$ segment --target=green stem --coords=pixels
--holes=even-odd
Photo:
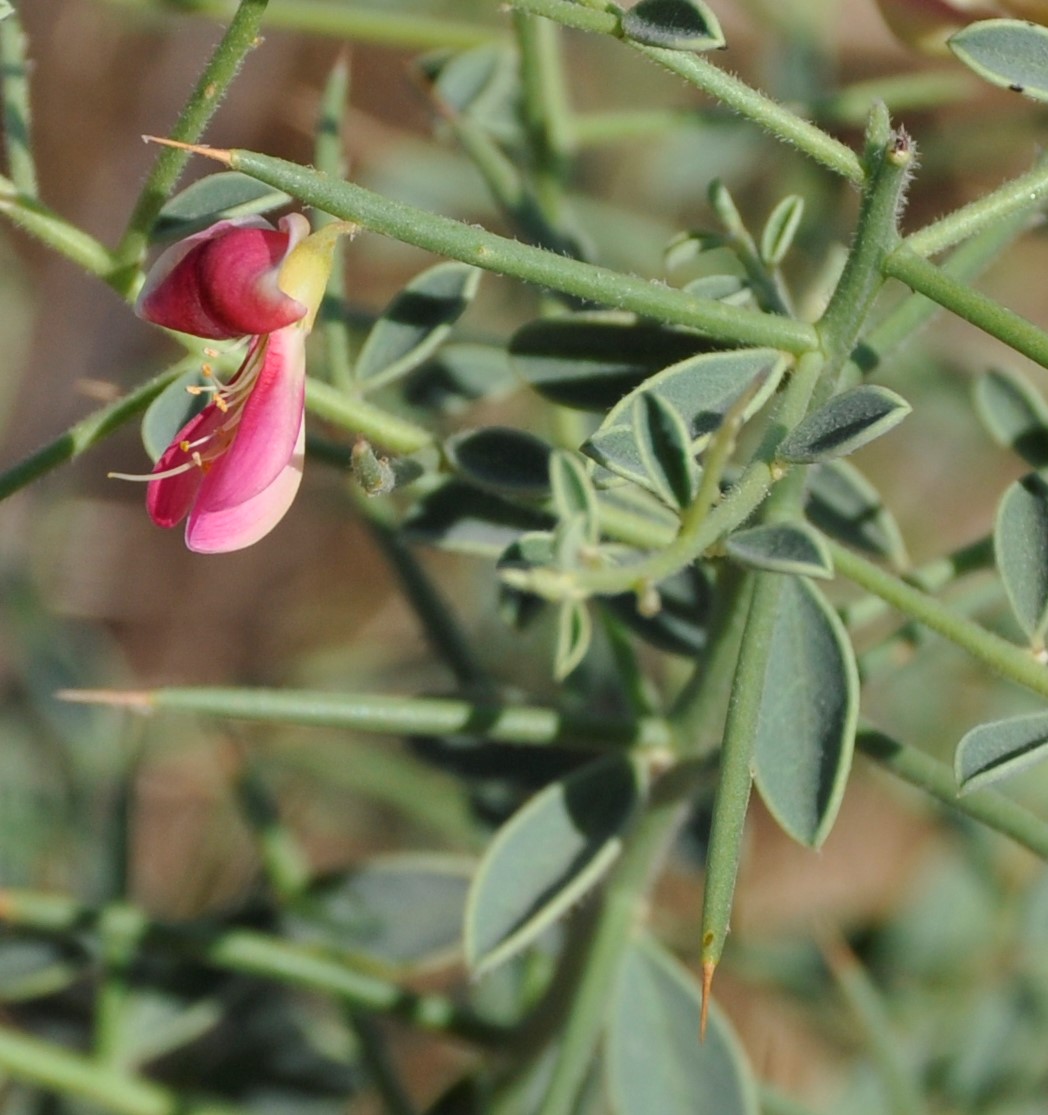
[[[26,54],[27,41],[17,12],[12,12],[0,24],[0,93],[3,103],[3,132],[10,177],[17,191],[25,197],[34,198],[38,197],[38,182],[32,146],[31,112]]]
[[[143,948],[155,948],[192,958],[203,965],[262,978],[305,990],[322,992],[359,1009],[390,1014],[423,1029],[445,1033],[481,1044],[493,1044],[504,1039],[504,1031],[442,995],[413,992],[376,973],[374,963],[348,956],[344,951],[330,956],[314,946],[300,945],[253,930],[195,925],[176,927],[146,924],[140,939]],[[107,911],[81,905],[69,897],[22,890],[0,890],[0,922],[53,935],[81,934],[96,927]]]
[[[689,326],[710,337],[734,343],[773,347],[790,352],[803,352],[818,345],[814,327],[778,316],[732,307],[632,276],[572,259],[383,197],[354,183],[337,181],[310,169],[283,160],[247,151],[214,152],[220,161],[341,218],[434,253],[609,306],[625,309],[668,323]]]
[[[347,4],[340,0],[271,0],[266,18],[266,27],[288,29],[316,35],[407,49],[447,48],[463,50],[499,39],[503,33],[499,27],[406,11],[398,12]],[[179,11],[226,21],[232,13],[234,6],[231,0],[180,0]],[[112,4],[139,10],[156,10],[155,0],[108,0]]]
[[[241,754],[237,756],[239,769],[236,781],[236,790],[242,814],[254,836],[266,878],[273,892],[282,903],[289,903],[301,896],[310,883],[312,876],[308,857],[298,840],[281,817],[278,803],[260,775],[250,754]]]
[[[1009,642],[968,619],[957,615],[938,600],[882,569],[831,539],[826,538],[837,573],[871,592],[911,618],[943,636],[1001,675],[1048,698],[1048,673],[1027,648]]]
[[[261,23],[269,0],[240,0],[228,27],[169,134],[170,138],[185,143],[198,142],[247,55],[260,41]],[[159,152],[133,209],[124,235],[114,254],[121,271],[115,283],[117,289],[128,297],[134,288],[156,218],[173,190],[188,160],[188,152],[177,148],[165,147]]]
[[[356,1010],[349,1010],[349,1020],[358,1041],[362,1063],[367,1074],[382,1100],[383,1105],[388,1115],[416,1115],[416,1110],[397,1073],[382,1032],[368,1013]]]
[[[316,416],[371,441],[397,455],[411,454],[432,445],[435,436],[420,426],[394,415],[319,380],[311,378],[306,383],[306,405],[308,410]]]
[[[922,294],[1044,367],[1048,368],[1048,334],[1025,318],[952,277],[941,268],[915,254],[903,245],[894,250],[884,261],[884,273],[901,281],[913,290]]]
[[[113,285],[114,259],[108,249],[94,238],[61,217],[37,199],[17,191],[10,181],[0,178],[0,211],[14,224],[39,240],[58,254],[69,260],[88,273]]]
[[[864,178],[862,165],[853,151],[793,112],[697,55],[630,43],[638,51],[706,93],[784,142],[795,146],[813,159],[857,185],[861,185]],[[513,8],[544,16],[566,26],[612,35],[621,36],[620,18],[614,13],[583,8],[566,0],[511,0]]]
[[[921,257],[934,255],[960,242],[997,225],[1018,214],[1027,214],[1032,210],[1039,208],[1048,200],[1048,160],[1042,160],[1037,166],[986,195],[933,222],[903,239],[903,247]]]
[[[195,1102],[141,1077],[129,1075],[108,1066],[100,1065],[85,1057],[3,1026],[0,1030],[0,1067],[11,1079],[42,1088],[57,1094],[71,1096],[100,1106],[119,1115],[235,1115],[238,1109],[215,1102]]]
[[[46,473],[76,457],[142,412],[157,395],[182,373],[199,363],[199,356],[186,358],[115,402],[95,412],[71,427],[56,439],[0,473],[0,500],[4,499]]]
[[[615,718],[565,712],[539,706],[511,705],[444,698],[417,698],[368,694],[341,694],[322,691],[172,687],[141,691],[92,690],[64,692],[65,699],[127,708],[139,712],[170,711],[242,720],[338,728],[392,735],[447,735],[466,734],[491,741],[529,746],[553,745],[602,750],[612,746],[628,749],[664,749],[671,744],[671,731],[664,719],[644,718],[631,723]]]
[[[955,774],[951,766],[879,732],[867,729],[858,732],[855,746],[866,756],[909,784],[956,812],[968,817],[1013,840],[1048,862],[1048,823],[1025,808],[993,789],[984,789],[959,796]]]

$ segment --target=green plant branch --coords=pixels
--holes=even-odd
[[[3,132],[9,173],[16,190],[27,198],[36,198],[38,194],[38,183],[32,143],[31,106],[26,56],[27,40],[16,10],[0,21],[0,92],[3,104]]]
[[[497,26],[461,21],[446,17],[429,17],[421,13],[389,11],[347,4],[339,0],[270,0],[265,26],[385,46],[409,49],[447,48],[464,50],[504,37],[504,31]],[[181,13],[227,20],[235,10],[233,0],[177,0],[178,9]],[[173,0],[160,4],[155,0],[107,0],[112,5],[147,12],[173,6]]]
[[[10,1079],[42,1088],[58,1095],[74,1097],[102,1107],[119,1115],[233,1115],[244,1110],[216,1102],[194,1100],[169,1090],[153,1082],[95,1062],[85,1056],[19,1032],[7,1026],[0,1026],[0,1068]]]
[[[171,687],[139,691],[101,690],[65,690],[60,696],[73,701],[122,707],[139,713],[178,712],[241,720],[339,728],[390,735],[447,735],[466,734],[490,741],[530,746],[554,745],[601,750],[612,746],[628,749],[661,749],[670,746],[671,731],[664,719],[644,718],[629,723],[620,719],[565,712],[539,706],[511,705],[446,698],[417,698],[368,694],[343,694],[320,691],[212,688],[204,687]]]
[[[1023,317],[971,288],[902,245],[888,255],[884,262],[884,273],[899,280],[916,292],[920,293],[1044,367],[1048,368],[1048,334]]]
[[[310,413],[345,430],[359,435],[389,451],[399,455],[407,455],[433,445],[435,441],[434,435],[414,423],[398,417],[359,398],[345,393],[337,388],[314,378],[308,378],[306,386],[306,406]]]
[[[199,356],[187,357],[108,406],[102,408],[76,423],[61,435],[41,448],[0,473],[0,500],[4,499],[55,468],[73,459],[141,413],[159,393],[181,374],[199,363]]]
[[[993,789],[978,790],[959,797],[954,771],[951,766],[934,758],[915,748],[897,741],[875,730],[863,729],[856,736],[856,746],[861,753],[907,783],[956,812],[979,822],[988,828],[1010,838],[1042,859],[1048,861],[1048,823],[1025,808]]]
[[[442,995],[411,991],[377,973],[377,965],[347,956],[344,950],[328,955],[321,950],[248,929],[194,925],[171,927],[151,923],[144,925],[140,940],[142,949],[156,948],[192,958],[205,966],[248,975],[307,990],[322,992],[360,1009],[391,1015],[418,1027],[481,1044],[495,1044],[505,1036],[505,1029],[481,1018]],[[85,906],[65,896],[15,889],[0,889],[0,923],[57,936],[96,931],[106,909]]]
[[[984,196],[931,223],[906,237],[902,246],[922,258],[934,255],[962,241],[999,224],[1017,214],[1027,214],[1042,207],[1048,200],[1048,160],[1040,160],[1035,167]]]
[[[668,323],[688,326],[705,335],[734,344],[767,346],[798,354],[818,346],[814,328],[806,323],[730,306],[640,278],[572,259],[379,195],[354,183],[333,180],[311,169],[287,161],[248,151],[199,148],[197,152],[281,189],[340,218],[417,247],[491,271],[608,306],[625,309]]]
[[[1027,648],[1011,643],[967,618],[957,615],[943,603],[829,538],[825,538],[837,573],[877,596],[907,616],[941,635],[999,674],[1043,696],[1048,697],[1048,672]]]
[[[261,23],[269,0],[240,0],[225,33],[217,46],[170,132],[172,138],[185,143],[194,143],[200,138],[247,55],[260,41]],[[189,155],[179,148],[169,147],[159,152],[131,213],[126,230],[114,254],[119,271],[114,281],[115,288],[129,298],[136,285],[154,223],[182,173]]]
[[[795,146],[817,162],[857,185],[861,185],[864,177],[862,165],[852,150],[803,118],[731,75],[717,68],[700,56],[630,42],[633,48],[757,125],[779,140]],[[511,0],[513,8],[551,19],[566,26],[621,37],[622,33],[619,16],[611,12],[584,8],[564,0]]]

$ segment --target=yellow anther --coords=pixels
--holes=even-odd
[[[188,454],[191,448],[191,444],[188,439],[184,439],[179,442],[179,447],[182,452]]]

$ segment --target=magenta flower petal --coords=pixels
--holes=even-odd
[[[239,505],[268,487],[282,471],[292,456],[303,421],[305,385],[305,332],[293,325],[255,340],[234,387],[244,378],[252,380],[246,386],[249,393],[236,414],[227,416],[227,422],[235,422],[235,432],[231,442],[206,472],[197,497],[197,508],[215,511]]]
[[[243,502],[226,508],[215,509],[198,501],[190,514],[186,530],[186,544],[189,549],[201,553],[231,552],[252,545],[271,531],[284,516],[294,500],[302,478],[305,438],[304,415],[290,460],[269,486]]]
[[[182,448],[213,436],[226,420],[225,416],[213,402],[188,422],[177,434],[171,444],[156,463],[152,472],[164,474],[148,483],[146,500],[147,510],[154,523],[163,527],[173,527],[185,517],[195,499],[204,476],[203,469],[194,462],[191,449]]]
[[[282,220],[279,232],[259,217],[221,221],[171,247],[161,255],[150,272],[136,304],[136,312],[145,319],[162,326],[209,339],[222,339],[272,332],[304,317],[308,308],[279,290],[278,275],[282,262],[308,228],[300,214]]]

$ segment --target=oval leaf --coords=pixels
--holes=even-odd
[[[727,553],[738,562],[749,567],[775,572],[825,578],[833,577],[833,565],[827,548],[821,537],[808,526],[801,524],[775,523],[739,531],[730,536],[726,544]]]
[[[826,404],[805,417],[787,436],[778,448],[779,460],[797,463],[808,463],[845,456],[892,429],[911,411],[910,405],[892,390],[875,385],[862,385],[834,397]]]
[[[657,395],[680,415],[684,422],[694,450],[720,425],[726,412],[744,394],[760,384],[745,408],[747,418],[758,411],[774,390],[786,367],[786,358],[775,350],[761,348],[709,353],[691,357],[659,372],[614,406],[596,432],[582,447],[582,451],[615,474],[647,487],[651,484],[646,459],[634,430],[633,407],[638,397],[649,392]]]
[[[542,498],[550,494],[549,467],[552,449],[546,442],[526,432],[504,427],[487,427],[482,429],[463,433],[449,439],[445,446],[450,460],[464,477],[483,489],[530,498]]]
[[[654,615],[642,615],[637,608],[637,598],[634,592],[600,598],[599,602],[640,637],[658,649],[692,658],[705,648],[708,636],[707,626],[713,595],[711,584],[698,565],[684,569],[670,577],[660,581],[658,587],[659,608]]]
[[[356,362],[356,375],[361,381],[381,376],[383,382],[394,380],[412,370],[428,358],[448,334],[452,326],[472,300],[478,287],[480,274],[478,269],[456,262],[444,262],[428,269],[415,277],[391,302],[370,331]]]
[[[455,551],[497,558],[513,542],[526,532],[549,530],[554,524],[553,518],[538,511],[513,503],[461,481],[450,481],[424,496],[415,506],[405,520],[404,530],[407,537]]]
[[[638,320],[631,315],[609,312],[591,312],[540,320],[526,325],[513,336],[509,350],[514,365],[531,386],[548,399],[572,408],[603,411],[617,403],[626,393],[661,369],[699,352],[709,351],[712,343],[689,333]]]
[[[1029,22],[1005,19],[992,19],[972,23],[949,38],[947,45],[958,59],[986,81],[1037,100],[1048,101],[1048,29]]]
[[[776,267],[780,265],[791,247],[804,212],[804,199],[797,195],[791,195],[779,202],[770,215],[761,234],[760,245],[760,256],[769,267]]]
[[[599,509],[596,492],[583,463],[576,454],[561,450],[554,452],[549,464],[549,475],[554,507],[560,520],[567,521],[577,516],[583,521],[585,540],[593,545],[598,541],[600,528]]]
[[[567,677],[580,665],[589,649],[593,636],[592,620],[586,603],[582,601],[568,601],[561,605],[559,611],[553,673],[555,680],[562,681]]]
[[[643,794],[637,768],[624,755],[609,755],[544,788],[510,819],[489,845],[472,886],[466,911],[465,936],[467,960],[475,974],[488,970],[523,949],[599,881],[620,852],[623,838]]]
[[[479,399],[505,395],[519,386],[504,349],[494,345],[448,342],[423,363],[403,386],[404,399],[411,405],[437,413],[457,413]]]
[[[808,519],[818,528],[835,539],[870,554],[889,559],[898,569],[908,566],[908,558],[901,532],[894,518],[884,505],[879,494],[866,478],[849,462],[838,460],[823,463],[811,471],[805,511]]]
[[[623,33],[627,38],[649,45],[678,50],[702,52],[725,47],[725,40],[717,18],[709,8],[698,0],[641,0],[633,8],[623,14],[621,24]]]
[[[1041,643],[1048,621],[1048,481],[1038,473],[1031,473],[1010,485],[1000,503],[995,522],[994,538],[996,561],[1013,611],[1020,625],[1032,642]]]
[[[699,989],[685,968],[652,941],[630,943],[625,952],[609,1011],[606,1065],[607,1090],[615,1115],[757,1115],[759,1107],[756,1087],[748,1064],[732,1029],[714,1002],[711,1006],[705,1042],[698,1041],[701,1004]]]
[[[817,847],[826,839],[839,808],[852,760],[858,708],[858,677],[853,652],[840,619],[818,590],[802,577],[788,577],[782,583],[760,703],[758,727],[754,753],[755,780],[763,800],[784,831],[802,844]]]
[[[1036,469],[1048,465],[1048,407],[1038,392],[1023,378],[1013,373],[994,369],[980,377],[976,383],[974,398],[977,412],[987,430],[997,443],[1011,449]]]
[[[644,392],[635,399],[633,411],[633,427],[639,452],[647,473],[650,488],[669,506],[682,509],[690,504],[698,488],[699,470],[695,460],[687,427],[678,412],[655,392]]]
[[[174,196],[163,206],[151,232],[153,240],[166,240],[182,238],[222,219],[266,213],[287,204],[292,200],[290,196],[240,172],[230,171],[207,175]]]
[[[968,732],[959,742],[955,756],[955,770],[958,786],[962,792],[983,788],[1048,758],[1048,714],[1038,713],[980,725]]]

